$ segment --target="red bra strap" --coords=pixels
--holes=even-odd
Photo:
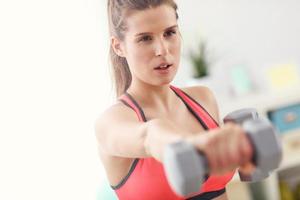
[[[218,125],[217,123],[209,114],[203,107],[187,94],[180,89],[171,85],[170,87],[183,99],[183,101],[187,103],[191,108],[193,110],[197,111],[196,113],[201,120],[208,126],[209,129],[218,127]]]
[[[147,120],[143,117],[142,111],[139,108],[137,104],[135,103],[133,99],[131,99],[128,95],[124,94],[125,95],[122,95],[119,99],[126,105],[132,108],[136,113],[138,117],[139,121],[143,121]]]

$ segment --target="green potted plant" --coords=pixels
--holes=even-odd
[[[200,78],[205,77],[209,75],[209,68],[210,64],[208,60],[207,51],[207,46],[205,42],[200,42],[196,51],[190,51],[190,53],[189,53],[193,69],[193,78],[199,79]]]
[[[210,69],[212,65],[211,59],[208,52],[207,42],[201,41],[203,42],[199,42],[195,50],[190,50],[188,54],[188,58],[191,64],[192,69],[192,73],[191,78],[187,81],[187,85],[189,86],[202,85],[207,86],[211,86],[213,83],[212,77],[210,73]]]

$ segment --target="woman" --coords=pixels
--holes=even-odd
[[[231,179],[236,168],[247,164],[251,160],[252,150],[241,128],[233,124],[227,124],[222,127],[218,127],[219,118],[217,105],[214,96],[208,88],[199,86],[178,89],[170,84],[176,74],[179,65],[181,46],[181,39],[177,22],[177,6],[173,0],[108,0],[108,13],[111,38],[111,59],[114,71],[118,101],[106,110],[102,114],[96,122],[96,134],[99,145],[99,152],[109,180],[119,199],[124,200],[134,200],[138,199],[149,200],[182,200],[189,197],[177,196],[170,187],[166,179],[162,163],[164,147],[168,144],[180,140],[184,140],[191,143],[206,155],[209,163],[210,175],[197,194],[189,199],[227,199],[225,189],[226,185]]]

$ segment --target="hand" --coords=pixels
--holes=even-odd
[[[240,166],[244,173],[250,174],[254,170],[254,166],[251,162],[253,154],[253,150],[251,145],[248,139],[241,126],[231,123],[226,123],[223,127],[192,136],[188,138],[189,143],[190,142],[206,156],[208,162],[210,173],[211,174],[221,175],[227,172],[232,171]]]

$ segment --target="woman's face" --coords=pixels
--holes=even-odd
[[[124,39],[120,44],[120,46],[127,60],[132,75],[133,83],[137,81],[153,85],[157,85],[168,84],[173,80],[178,68],[180,58],[181,40],[177,24],[177,21],[174,9],[168,5],[163,5],[155,8],[148,9],[143,11],[134,11],[125,19],[126,26],[127,28]]]

